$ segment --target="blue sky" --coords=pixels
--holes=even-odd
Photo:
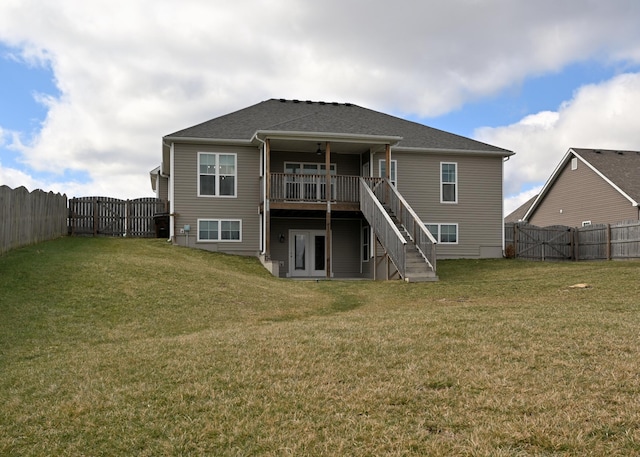
[[[53,71],[47,66],[28,63],[16,55],[16,50],[5,46],[0,46],[0,72],[2,84],[0,84],[0,126],[5,130],[21,133],[27,141],[32,136],[37,134],[47,114],[47,107],[39,100],[40,95],[59,96],[59,92],[55,83]],[[0,150],[0,161],[4,166],[21,167],[17,160],[19,156],[17,152],[3,146]]]
[[[372,0],[365,11],[357,0],[328,0],[321,5],[276,0],[256,18],[244,12],[264,6],[260,0],[240,0],[223,8],[204,0],[181,3],[171,0],[113,0],[108,10],[88,1],[62,0],[52,5],[7,0],[0,8],[0,184],[58,191],[70,196],[99,194],[127,198],[151,195],[148,172],[159,164],[161,136],[272,97],[352,102],[512,150],[517,154],[505,164],[505,213],[535,194],[569,147],[640,149],[640,134],[636,120],[640,115],[640,1],[616,0],[601,3],[493,0],[487,2],[406,0],[390,11],[385,2]]]
[[[598,83],[609,79],[619,72],[615,68],[590,61],[572,64],[561,70],[538,76],[532,75],[522,82],[506,88],[499,93],[479,100],[470,101],[463,106],[450,112],[431,119],[421,119],[425,123],[433,127],[470,137],[478,127],[510,125],[517,122],[529,114],[549,110],[555,111],[565,101],[571,99],[576,89],[587,84]]]

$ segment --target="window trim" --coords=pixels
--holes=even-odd
[[[458,162],[440,162],[440,204],[458,204]],[[455,165],[455,182],[447,182],[443,181],[443,165]],[[443,197],[444,197],[444,184],[454,184],[454,201],[445,201]]]
[[[290,174],[285,170],[287,170],[287,166],[292,164],[296,165],[300,165],[301,170],[306,165],[317,165],[317,172],[311,175],[325,175],[325,170],[320,170],[321,166],[326,166],[325,162],[312,162],[290,161],[285,161],[284,166],[285,174]],[[330,162],[330,175],[333,176],[337,175],[337,164],[334,162]],[[293,174],[305,174],[303,173],[290,173]]]
[[[202,218],[197,218],[197,242],[204,243],[237,243],[242,242],[242,219],[224,219]],[[200,222],[218,222],[218,239],[200,239]],[[222,222],[238,222],[239,224],[238,231],[239,235],[239,239],[223,239],[220,237],[222,229]]]
[[[578,166],[578,161],[577,157],[573,157],[571,160],[571,170],[577,170]]]
[[[397,182],[398,182],[397,178],[398,170],[397,159],[391,159],[391,164],[390,181],[393,186],[397,188]],[[385,178],[382,174],[382,164],[384,163],[386,168],[386,159],[378,159],[378,177]],[[393,175],[395,171],[395,178]]]
[[[238,168],[237,153],[225,152],[213,152],[199,151],[197,159],[197,196],[207,198],[237,198],[238,190]],[[234,174],[225,174],[224,176],[234,176],[234,186],[233,195],[220,195],[220,173],[216,172],[215,174],[202,174],[200,170],[201,157],[204,155],[211,155],[215,156],[215,166],[218,171],[220,167],[219,162],[219,156],[224,155],[233,156],[234,160]],[[205,175],[209,176],[213,175],[215,180],[214,187],[215,195],[203,194],[201,192],[201,176]]]
[[[425,222],[424,224],[428,231],[429,230],[427,226],[432,225],[438,226],[438,231],[437,236],[432,233],[438,244],[451,245],[455,245],[459,244],[460,233],[459,232],[459,223],[431,223]],[[456,241],[454,242],[446,241],[442,241],[442,226],[455,226]]]

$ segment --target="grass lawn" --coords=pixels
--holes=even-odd
[[[98,238],[63,238],[0,255],[0,455],[139,456],[183,455],[265,456],[413,456],[436,455],[479,456],[640,456],[640,262],[537,263],[512,260],[464,260],[438,261],[440,282],[416,284],[399,282],[337,281],[306,282],[274,279],[254,260],[170,246],[165,241]],[[587,283],[590,288],[569,288],[576,283]]]

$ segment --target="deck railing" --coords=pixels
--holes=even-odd
[[[376,196],[384,205],[388,207],[405,229],[410,237],[434,271],[436,271],[436,241],[424,224],[411,207],[397,190],[395,186],[391,185],[389,181],[385,179],[371,188]]]
[[[359,180],[360,186],[360,209],[365,217],[369,222],[374,232],[381,242],[385,249],[403,279],[407,270],[405,268],[406,250],[407,242],[400,232],[379,200],[371,189],[373,181],[367,181],[365,177]]]
[[[270,193],[269,197],[271,201],[275,201],[326,202],[327,198],[326,191],[326,174],[303,174],[281,173],[271,173]],[[360,202],[359,181],[360,176],[331,175],[330,180],[330,201],[346,203],[356,203]],[[380,181],[380,178],[366,178],[364,179]]]

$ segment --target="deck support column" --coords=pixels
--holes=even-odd
[[[391,173],[391,151],[390,144],[386,144],[385,147],[385,160],[386,164],[385,171],[385,178],[390,181]]]
[[[326,142],[325,155],[325,171],[326,175],[325,190],[325,196],[327,201],[326,218],[326,227],[325,246],[326,252],[325,256],[326,264],[326,277],[328,280],[331,276],[331,231],[332,233],[331,224],[331,185],[330,162],[330,142]]]
[[[267,260],[271,260],[270,247],[271,230],[270,225],[270,198],[269,200],[271,189],[270,158],[270,140],[266,138],[264,147],[265,149],[265,186],[264,205],[263,209],[265,217],[264,218],[264,225],[265,223],[264,231],[265,241],[264,239],[265,257]]]
[[[385,147],[385,178],[390,184],[391,172],[391,149],[390,144],[386,144]],[[389,189],[385,187],[385,204],[389,205],[389,200],[390,198],[389,193]]]

